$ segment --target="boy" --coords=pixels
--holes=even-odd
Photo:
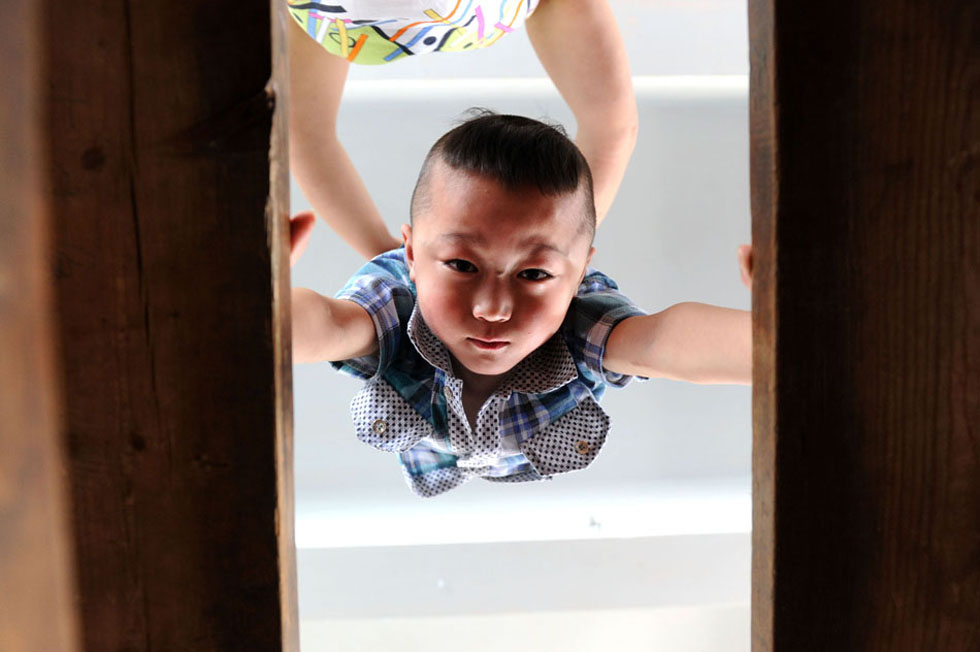
[[[750,315],[746,312],[688,302],[648,316],[621,294],[612,280],[589,267],[596,221],[590,171],[584,156],[561,131],[539,122],[518,116],[484,115],[456,127],[438,140],[427,156],[412,199],[412,224],[401,227],[405,246],[380,255],[363,267],[332,300],[300,287],[293,290],[294,360],[300,362],[323,360],[368,381],[350,407],[359,439],[386,451],[398,452],[410,487],[422,497],[438,494],[477,476],[496,481],[537,480],[588,466],[604,442],[610,420],[597,404],[607,385],[625,386],[633,376],[670,378],[694,382],[749,383],[751,374]]]

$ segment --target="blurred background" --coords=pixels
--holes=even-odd
[[[672,652],[749,649],[751,486],[751,388],[650,380],[607,392],[602,405],[613,421],[604,449],[588,469],[547,482],[509,485],[476,480],[432,500],[415,497],[405,484],[396,458],[356,441],[347,407],[361,384],[323,364],[294,366],[296,524],[302,649],[307,650],[466,650],[476,652],[512,646],[529,650],[654,650]],[[751,298],[739,279],[735,247],[750,240],[748,165],[748,46],[745,2],[729,0],[610,0],[630,55],[640,113],[639,141],[616,201],[596,237],[594,266],[613,277],[635,302],[650,313],[684,300],[748,309]],[[393,234],[408,220],[409,199],[422,159],[433,142],[474,106],[559,121],[574,135],[575,123],[533,53],[523,29],[480,51],[412,57],[383,67],[352,66],[340,114],[340,136]],[[293,270],[293,283],[332,296],[363,261],[320,221],[305,254]],[[294,182],[292,212],[310,207]]]

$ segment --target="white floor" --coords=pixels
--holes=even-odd
[[[522,611],[528,613],[555,611],[640,608],[745,603],[749,602],[750,536],[746,533],[658,537],[418,546],[300,549],[298,553],[300,618],[306,620],[341,618],[468,616]]]
[[[527,614],[517,613],[451,617],[360,619],[339,619],[327,621],[303,621],[301,628],[301,644],[304,652],[495,652],[501,650],[518,650],[530,652],[746,652],[750,649],[748,603],[706,606],[641,609],[566,611]]]
[[[749,649],[750,526],[751,508],[746,482],[638,494],[620,494],[548,505],[531,502],[512,518],[491,503],[464,510],[392,515],[383,508],[302,506],[297,521],[301,641],[304,651],[447,650],[474,652],[516,646],[520,649],[588,652],[656,650],[668,652],[705,651],[737,652]]]

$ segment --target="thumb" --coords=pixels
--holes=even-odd
[[[307,245],[315,225],[315,217],[312,212],[306,211],[295,215],[290,220],[290,266],[293,266],[301,256]]]

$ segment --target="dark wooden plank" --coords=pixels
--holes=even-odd
[[[57,293],[65,374],[68,434],[81,615],[86,650],[274,650],[293,639],[295,602],[290,603],[293,561],[289,485],[289,400],[285,329],[273,299],[282,292],[284,190],[279,171],[270,192],[270,147],[275,99],[266,86],[272,72],[269,2],[254,0],[233,4],[116,2],[92,1],[59,6],[57,19],[45,23],[50,153],[49,183],[55,227]]]
[[[64,462],[59,440],[59,396],[54,359],[53,310],[47,260],[47,215],[40,191],[41,174],[39,100],[42,84],[38,62],[39,4],[25,0],[0,2],[0,87],[5,95],[0,105],[0,235],[0,650],[7,652],[33,652],[37,650],[76,651],[78,633],[72,597],[74,593],[66,485],[59,472]]]
[[[980,5],[970,0],[931,3],[903,0],[820,5],[779,0],[753,0],[753,191],[761,283],[757,290],[757,376],[773,375],[756,393],[756,473],[754,649],[799,652],[809,650],[980,650],[980,307],[980,52]]]

